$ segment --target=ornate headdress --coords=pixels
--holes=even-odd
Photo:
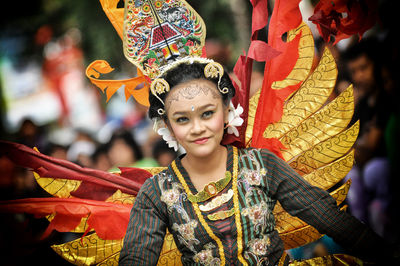
[[[157,79],[165,72],[182,63],[190,63],[195,62],[210,63],[206,75],[213,76],[222,76],[224,70],[221,65],[210,59],[206,59],[204,49],[206,33],[206,28],[202,19],[198,14],[187,2],[179,0],[161,0],[151,1],[141,0],[137,1],[129,0],[125,1],[124,15],[121,14],[121,9],[116,7],[118,0],[101,0],[102,7],[123,41],[123,51],[126,58],[137,67],[138,77],[126,80],[115,81],[98,79],[100,75],[113,70],[105,61],[96,61],[89,65],[86,73],[90,80],[104,91],[107,87],[107,101],[114,94],[117,89],[124,85],[127,99],[132,95],[139,103],[148,106],[148,95],[151,82],[155,79],[157,84],[151,85],[151,92],[162,92],[162,88],[166,88],[167,84]],[[140,83],[144,83],[143,89],[135,89]]]
[[[119,81],[101,81],[92,77],[98,78],[99,73],[106,73],[111,70],[104,61],[96,61],[87,68],[87,75],[92,82],[103,90],[107,89],[107,100],[124,84],[127,99],[132,95],[138,103],[149,106],[148,97],[149,92],[161,102],[162,106],[156,110],[160,118],[165,112],[163,97],[170,91],[170,84],[161,76],[181,64],[188,64],[199,63],[204,64],[204,78],[217,80],[217,86],[221,94],[227,94],[230,89],[221,85],[221,79],[224,74],[223,66],[211,59],[206,58],[204,49],[206,32],[206,28],[202,19],[192,7],[184,1],[176,0],[139,1],[127,0],[125,5],[123,22],[119,21],[116,6],[113,0],[101,0],[103,7],[123,41],[123,49],[125,57],[138,68],[138,77],[132,79]],[[239,133],[235,126],[243,123],[239,105],[237,110],[230,103],[230,120],[236,120],[235,125],[228,123],[228,132],[237,136]],[[164,137],[168,144],[176,149],[177,145],[171,139],[170,135],[165,138],[166,130],[159,130],[162,123],[155,121],[155,130]],[[140,83],[145,83],[142,89],[135,89]]]

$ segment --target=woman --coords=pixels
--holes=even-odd
[[[186,152],[169,165],[168,169],[148,179],[142,187],[135,201],[120,257],[120,265],[156,265],[167,227],[172,234],[182,256],[183,265],[236,265],[241,264],[286,265],[290,262],[276,228],[272,211],[277,201],[291,214],[297,216],[318,229],[320,233],[326,233],[355,254],[366,258],[386,249],[381,239],[353,217],[339,210],[334,199],[325,191],[311,186],[305,181],[285,162],[267,150],[259,149],[238,149],[232,146],[222,146],[221,142],[228,124],[229,103],[235,92],[231,81],[220,64],[207,59],[190,59],[177,62],[163,72],[162,77],[152,81],[149,116],[163,121],[171,136],[163,136],[173,145],[174,138]]]

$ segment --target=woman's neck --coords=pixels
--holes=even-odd
[[[194,179],[203,178],[204,177],[210,180],[203,180],[209,182],[218,180],[223,177],[226,170],[227,152],[227,148],[221,145],[214,153],[209,156],[201,157],[197,157],[190,155],[192,154],[187,154],[182,160],[182,164],[188,173],[192,180]],[[223,175],[219,176],[221,172]]]

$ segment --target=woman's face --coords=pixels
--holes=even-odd
[[[166,99],[165,104],[168,120],[168,126],[171,133],[185,149],[188,155],[199,157],[208,156],[219,148],[224,132],[224,123],[227,119],[228,115],[228,109],[223,103],[222,98],[215,84],[207,80],[199,79],[183,83],[173,87]]]

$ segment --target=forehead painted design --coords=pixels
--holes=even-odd
[[[173,101],[178,101],[183,99],[190,100],[191,100],[196,97],[200,94],[202,93],[207,96],[210,92],[214,99],[223,98],[217,90],[216,87],[213,83],[205,81],[199,81],[194,83],[190,83],[181,87],[179,86],[171,90],[171,91],[167,97],[165,107],[167,109]]]

